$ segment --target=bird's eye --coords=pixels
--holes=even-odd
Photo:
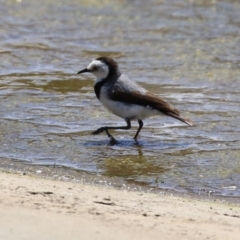
[[[92,69],[93,71],[97,71],[98,69],[97,65],[96,67],[95,65]]]

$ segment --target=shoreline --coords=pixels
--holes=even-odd
[[[0,164],[0,172],[5,172],[15,174],[23,174],[30,175],[37,178],[47,179],[57,181],[82,183],[85,184],[89,184],[99,186],[111,187],[115,189],[122,190],[129,190],[138,192],[142,192],[159,194],[169,196],[174,196],[178,197],[189,198],[197,200],[214,201],[218,201],[236,204],[240,204],[240,197],[215,195],[213,192],[203,192],[199,194],[195,193],[184,193],[172,190],[164,189],[157,188],[139,184],[132,183],[127,183],[120,178],[114,177],[108,177],[97,174],[93,174],[88,172],[80,171],[63,166],[43,165],[32,164],[28,162],[20,162],[7,159],[1,159]]]
[[[159,235],[163,239],[238,239],[240,234],[240,204],[225,202],[220,200],[200,199],[195,199],[190,196],[172,196],[169,194],[164,194],[134,191],[125,189],[118,189],[101,185],[68,181],[60,181],[33,176],[27,174],[11,173],[7,173],[0,169],[0,214],[5,217],[0,218],[0,239],[45,239],[90,239],[159,239]]]

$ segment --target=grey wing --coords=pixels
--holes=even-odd
[[[130,79],[127,75],[123,74],[121,74],[121,75],[115,83],[112,90],[113,95],[116,91],[116,93],[121,92],[127,93],[134,92],[138,92],[142,94],[144,94],[148,91],[139,85],[134,81]]]

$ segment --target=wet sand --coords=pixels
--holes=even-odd
[[[231,203],[223,202],[219,200],[197,200],[190,197],[168,196],[164,194],[155,194],[143,192],[137,192],[79,183],[58,181],[35,177],[28,175],[0,172],[0,239],[37,239],[141,239],[239,239],[240,233],[240,205]]]

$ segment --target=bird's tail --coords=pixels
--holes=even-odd
[[[177,119],[189,125],[189,126],[193,126],[193,122],[190,120],[186,118],[183,118],[180,114],[172,112],[166,112],[165,114],[172,117]]]

